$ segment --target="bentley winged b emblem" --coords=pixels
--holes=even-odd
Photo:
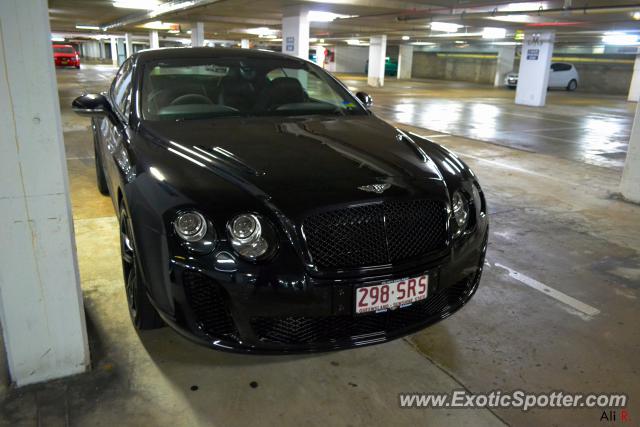
[[[362,186],[359,186],[358,189],[369,192],[372,192],[377,194],[381,194],[392,186],[388,183],[383,183],[385,184],[374,184]]]

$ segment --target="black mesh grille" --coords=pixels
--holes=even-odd
[[[250,320],[254,331],[261,341],[290,345],[313,344],[336,342],[352,339],[369,334],[386,333],[392,333],[435,318],[460,306],[467,298],[479,280],[480,274],[478,273],[419,302],[407,307],[381,313],[376,313],[357,316],[297,317],[270,318],[266,317],[257,317]]]
[[[378,265],[407,260],[421,256],[444,247],[446,240],[446,214],[443,204],[429,200],[417,200],[401,201],[397,200],[319,213],[304,219],[303,227],[309,251],[315,264],[321,268],[345,268]]]
[[[238,333],[231,316],[228,303],[229,299],[223,288],[215,281],[199,273],[187,270],[183,274],[183,282],[186,294],[198,323],[206,333],[216,337],[224,337],[237,339]]]

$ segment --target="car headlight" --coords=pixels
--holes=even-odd
[[[207,232],[207,222],[203,216],[203,215],[195,211],[189,211],[179,214],[176,218],[173,224],[175,231],[180,238],[187,242],[196,242],[203,239]]]
[[[456,237],[460,236],[466,228],[468,222],[469,216],[469,207],[467,202],[464,196],[457,190],[452,197],[452,207],[455,224],[458,227],[455,229],[454,236]]]
[[[250,260],[255,260],[266,254],[269,249],[269,244],[264,235],[264,227],[259,217],[253,214],[242,214],[233,218],[227,225],[227,229],[232,246],[239,255]]]

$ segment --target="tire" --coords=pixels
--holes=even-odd
[[[131,232],[132,229],[129,215],[124,205],[120,210],[120,215],[119,219],[120,227],[120,242],[125,290],[130,317],[133,324],[137,330],[148,330],[157,329],[163,327],[164,323],[151,303],[147,294],[147,288],[140,273],[140,262],[138,258]]]
[[[572,79],[568,84],[566,88],[567,91],[574,91],[577,89],[578,85],[577,81],[574,79]]]
[[[101,156],[97,146],[97,142],[94,133],[94,154],[96,174],[96,179],[97,187],[99,191],[102,195],[109,195],[109,190],[104,172]]]
[[[516,86],[509,86],[507,87],[511,90],[515,90],[516,88]]]
[[[76,65],[78,66],[75,66],[76,69],[80,69],[80,65]]]

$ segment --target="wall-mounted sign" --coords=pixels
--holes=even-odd
[[[527,53],[526,56],[527,60],[533,60],[537,61],[539,58],[539,49],[527,49]]]

